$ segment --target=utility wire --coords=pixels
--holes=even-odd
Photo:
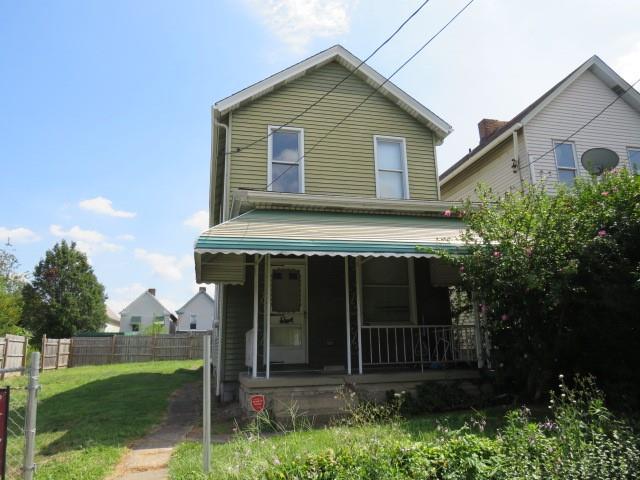
[[[623,96],[632,89],[637,84],[640,82],[640,77],[635,82],[622,92],[617,95],[615,99],[608,104],[598,113],[588,121],[576,130],[566,138],[560,142],[555,142],[558,144],[563,144],[569,142],[571,139],[573,137],[584,129],[592,123]],[[525,164],[519,167],[521,169],[525,168],[534,163],[540,160],[557,148],[554,146],[548,150],[540,156],[534,159],[529,161]]]
[[[300,160],[306,155],[312,151],[325,139],[342,124],[366,102],[374,95],[400,71],[408,64],[434,40],[470,6],[476,0],[470,0],[442,27],[433,35],[403,63],[388,77],[355,107],[316,142],[293,163],[283,171],[266,186],[265,190],[267,190],[280,178],[292,168],[299,165]]]
[[[263,141],[282,129],[290,125],[312,109],[333,92],[348,79],[400,32],[406,24],[422,10],[430,0],[424,0],[416,10],[400,24],[400,26],[388,37],[368,56],[363,60],[340,81],[315,101],[294,117],[285,123],[272,130],[267,134],[231,152],[227,152],[230,156],[250,148]]]

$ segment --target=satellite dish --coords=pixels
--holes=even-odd
[[[619,164],[619,157],[617,153],[609,149],[599,147],[601,148],[593,148],[586,151],[582,154],[581,161],[582,164],[587,171],[593,175],[601,175],[604,171],[613,169]]]

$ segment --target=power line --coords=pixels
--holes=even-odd
[[[617,95],[615,99],[608,104],[598,113],[587,122],[580,127],[571,134],[566,138],[560,142],[555,142],[558,143],[563,144],[568,142],[577,134],[592,123],[598,118],[609,108],[628,92],[637,84],[640,82],[640,78],[639,78],[626,89]],[[524,165],[520,166],[520,169],[526,168],[528,166],[540,160],[550,153],[556,149],[556,145],[550,149],[537,158],[533,160],[529,161]]]
[[[272,130],[267,134],[257,139],[242,147],[238,147],[234,152],[226,152],[230,155],[246,150],[263,141],[282,129],[290,125],[317,105],[347,80],[381,49],[398,34],[407,23],[423,9],[430,0],[424,0],[421,4],[410,16],[406,18],[394,32],[388,37],[368,56],[363,60],[340,81],[315,101],[294,117],[285,123]]]
[[[267,190],[280,178],[292,168],[299,165],[300,160],[307,154],[314,150],[317,146],[350,117],[370,98],[374,95],[400,71],[408,64],[434,40],[470,6],[476,0],[470,0],[442,27],[433,35],[405,61],[388,77],[355,107],[326,133],[298,158],[296,162],[292,164],[283,171],[266,186],[265,190]]]

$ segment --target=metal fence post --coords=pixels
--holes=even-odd
[[[205,473],[209,473],[210,469],[211,441],[211,336],[206,334],[203,338],[203,422],[203,469]]]
[[[25,418],[25,446],[23,468],[23,478],[26,480],[33,480],[35,469],[34,459],[35,455],[36,420],[37,404],[37,394],[39,387],[39,376],[40,352],[32,352],[29,368],[28,395]]]

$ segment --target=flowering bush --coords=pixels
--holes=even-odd
[[[559,188],[557,195],[549,196],[542,186],[529,186],[522,192],[514,192],[500,198],[485,189],[480,190],[480,207],[465,206],[464,217],[469,227],[464,237],[471,254],[452,259],[458,263],[465,288],[479,300],[491,347],[490,355],[502,384],[511,391],[539,399],[550,387],[559,372],[591,372],[600,379],[612,399],[626,405],[638,398],[640,390],[640,369],[634,368],[635,354],[640,348],[640,332],[636,324],[640,314],[640,178],[622,170],[606,174],[597,181],[579,179],[572,189]]]

